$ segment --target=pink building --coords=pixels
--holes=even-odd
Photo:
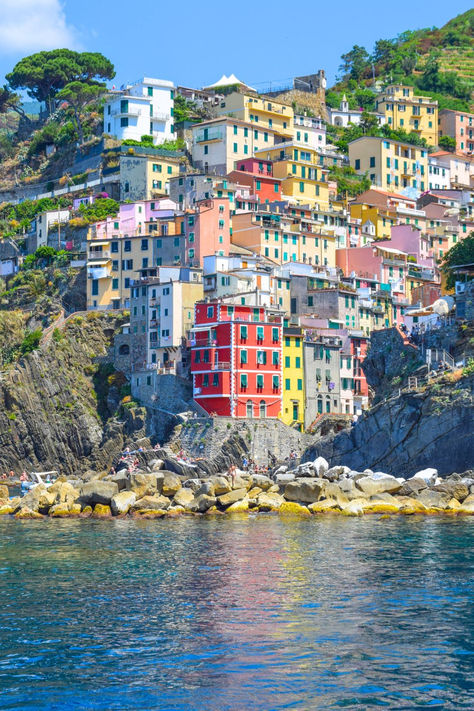
[[[407,255],[401,250],[392,247],[382,246],[378,243],[361,247],[336,249],[336,266],[342,269],[344,276],[349,277],[353,271],[359,277],[378,280],[382,284],[390,284],[392,294],[397,297],[405,297],[405,288],[408,271]]]
[[[467,154],[471,154],[474,150],[474,115],[469,113],[445,109],[439,111],[439,136],[449,136],[456,139],[456,152]]]
[[[114,236],[132,236],[146,233],[146,223],[154,219],[161,218],[173,215],[177,208],[176,203],[167,198],[163,199],[130,203],[120,205],[119,212],[117,216],[108,217],[104,220],[95,224],[96,237],[104,239]]]
[[[391,240],[378,241],[377,245],[383,247],[392,247],[401,251],[415,258],[417,263],[428,268],[435,268],[435,263],[430,246],[429,236],[410,224],[400,224],[391,226]]]
[[[203,266],[203,257],[212,255],[228,256],[230,246],[230,202],[228,197],[205,199],[197,203],[194,210],[186,214],[185,225],[185,256],[186,266]]]

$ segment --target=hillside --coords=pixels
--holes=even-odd
[[[370,54],[364,46],[356,45],[341,57],[340,80],[326,93],[328,106],[337,106],[343,93],[347,95],[351,108],[363,107],[369,110],[373,108],[373,91],[374,75],[377,87],[391,82],[404,83],[416,87],[418,91],[438,100],[440,108],[470,111],[474,110],[473,94],[474,84],[474,9],[449,20],[443,27],[405,31],[393,39],[379,39]]]

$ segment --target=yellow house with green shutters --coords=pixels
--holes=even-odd
[[[283,387],[282,420],[286,425],[294,426],[298,424],[302,431],[304,425],[305,399],[304,383],[303,346],[303,335],[301,327],[285,327],[283,333],[283,346],[282,350],[283,360]]]
[[[329,189],[327,179],[328,170],[320,165],[318,153],[309,147],[301,148],[300,144],[291,141],[277,144],[271,147],[254,152],[257,158],[273,161],[273,176],[282,179],[281,187],[282,197],[292,199],[299,204],[317,206],[321,209],[329,209]]]

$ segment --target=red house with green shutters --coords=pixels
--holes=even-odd
[[[281,179],[277,178],[273,176],[273,165],[272,161],[259,159],[251,157],[251,158],[236,161],[236,169],[228,174],[228,178],[239,184],[249,186],[253,195],[257,197],[260,203],[272,202],[277,200],[281,200]]]
[[[225,299],[207,302],[198,302],[195,306],[195,316],[191,346],[191,371],[193,379],[193,396],[195,401],[210,414],[214,415],[241,418],[277,418],[281,412],[282,402],[282,338],[283,314],[275,308],[228,303]]]

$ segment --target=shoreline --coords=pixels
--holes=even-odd
[[[59,477],[52,485],[38,484],[24,495],[10,498],[8,486],[0,484],[0,515],[17,519],[42,520],[48,518],[132,518],[136,519],[173,518],[180,516],[222,516],[238,514],[276,513],[282,516],[363,516],[430,515],[467,516],[474,515],[474,470],[460,474],[454,473],[444,478],[439,477],[436,469],[424,469],[408,479],[370,470],[354,471],[345,466],[330,466],[324,458],[319,457],[313,462],[276,466],[269,474],[251,473],[232,466],[228,474],[207,475],[193,470],[184,471],[178,460],[167,460],[167,466],[177,468],[180,473],[163,468],[165,462],[159,458],[139,465],[143,468],[131,469],[124,465],[118,472],[97,474],[92,471],[86,479]]]

